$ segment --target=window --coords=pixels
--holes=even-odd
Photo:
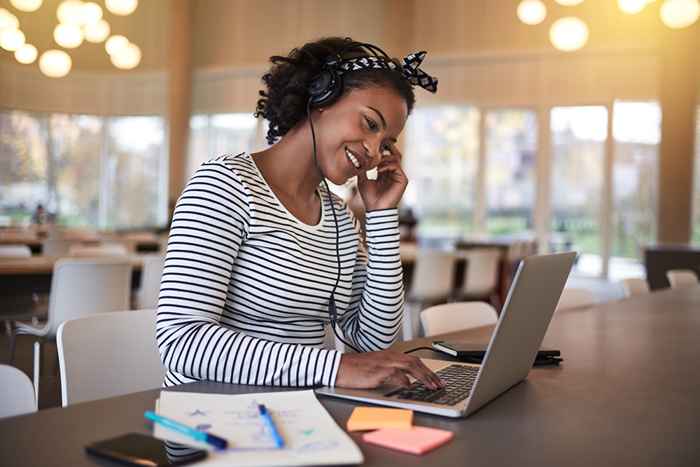
[[[696,109],[696,114],[695,149],[694,174],[694,189],[693,212],[692,243],[697,245],[700,244],[700,105],[698,105]]]
[[[607,135],[607,109],[603,106],[582,106],[580,107],[554,107],[551,111],[551,135],[552,147],[551,176],[552,246],[554,250],[572,249],[582,253],[576,267],[577,271],[589,275],[601,275],[602,269],[600,224],[601,216],[601,199],[603,183],[605,146]]]
[[[467,106],[436,106],[415,109],[408,122],[404,167],[409,178],[409,184],[403,199],[404,206],[412,209],[420,221],[418,235],[423,238],[429,237],[456,238],[472,231],[479,143],[479,109]]]
[[[537,118],[535,112],[522,110],[505,110],[490,110],[486,114],[485,128],[486,174],[487,232],[492,235],[510,235],[533,230],[533,209],[535,201],[535,169],[537,144]]]

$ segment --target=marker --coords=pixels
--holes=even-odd
[[[269,413],[264,405],[258,404],[259,413],[265,425],[272,435],[274,440],[276,448],[284,448],[284,441],[277,429]]]
[[[222,438],[190,427],[174,420],[158,415],[152,411],[147,411],[143,414],[146,418],[165,427],[183,434],[199,441],[207,443],[218,449],[226,449],[228,445],[227,440]]]

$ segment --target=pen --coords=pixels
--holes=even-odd
[[[284,441],[277,429],[269,413],[264,405],[258,404],[259,413],[264,423],[268,429],[271,433],[277,448],[284,448]]]
[[[143,414],[146,418],[165,427],[183,434],[199,441],[207,443],[219,449],[226,449],[228,445],[228,441],[222,438],[190,427],[174,420],[158,415],[152,411],[147,411]]]

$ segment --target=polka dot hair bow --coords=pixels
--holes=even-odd
[[[418,86],[432,93],[437,92],[438,79],[427,74],[420,67],[427,53],[425,50],[407,55],[402,60],[402,64],[399,65],[393,61],[389,61],[384,58],[374,56],[354,58],[343,60],[338,64],[338,62],[332,62],[328,64],[332,66],[337,66],[339,75],[349,72],[370,69],[382,69],[399,70],[406,79],[414,86]]]

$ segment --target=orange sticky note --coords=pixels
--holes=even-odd
[[[369,443],[418,455],[428,452],[444,444],[453,438],[454,434],[448,431],[438,429],[423,427],[414,427],[408,430],[404,430],[388,428],[364,434],[362,439]]]
[[[384,428],[410,429],[412,425],[412,418],[413,414],[412,410],[402,409],[367,407],[356,407],[353,411],[347,423],[347,431],[357,431],[372,430]]]

